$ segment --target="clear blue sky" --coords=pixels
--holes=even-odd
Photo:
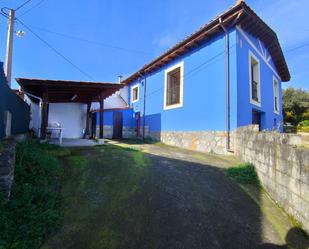
[[[173,45],[228,8],[235,4],[236,0],[190,0],[146,0],[142,1],[114,0],[33,0],[17,12],[17,16],[40,36],[47,41],[75,64],[90,75],[97,81],[117,81],[117,75],[129,75]],[[265,22],[277,32],[292,76],[291,82],[285,83],[284,87],[293,86],[309,89],[309,23],[308,18],[309,0],[292,0],[248,0],[246,1]],[[16,30],[25,30],[26,34],[22,39],[15,36],[13,64],[13,77],[20,77],[83,80],[90,80],[61,58],[19,24],[16,24]],[[0,60],[4,61],[5,54],[7,22],[4,17],[0,15]],[[8,7],[15,8],[27,0],[4,0],[0,2],[0,7]],[[77,37],[87,41],[72,38]],[[53,33],[65,34],[65,36]],[[17,87],[16,82],[12,86]],[[25,15],[22,14],[30,9]]]

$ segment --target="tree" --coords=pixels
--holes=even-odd
[[[302,121],[304,120],[308,120],[309,116],[309,91],[304,90],[300,88],[298,89],[292,88],[294,87],[290,87],[283,91],[282,99],[283,103],[284,122],[286,123],[290,123],[296,126]]]

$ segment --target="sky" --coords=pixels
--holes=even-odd
[[[224,11],[235,4],[236,0],[136,0],[132,1],[120,0],[32,0],[16,12],[17,18],[33,31],[31,32],[18,21],[15,25],[15,31],[22,30],[26,32],[22,38],[14,36],[13,69],[13,78],[20,77],[77,80],[109,82],[116,82],[118,75],[128,76],[175,44]],[[292,78],[290,82],[282,84],[284,88],[291,86],[309,90],[309,23],[308,18],[309,0],[247,0],[246,2],[278,35]],[[4,62],[5,58],[7,27],[7,20],[0,14],[0,60]],[[17,8],[27,0],[1,0],[0,7]],[[66,60],[40,40],[37,35],[59,53],[67,59]],[[11,86],[18,88],[15,79]]]

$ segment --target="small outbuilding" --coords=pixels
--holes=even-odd
[[[122,88],[123,84],[102,82],[85,82],[79,81],[57,80],[39,79],[17,78],[16,81],[18,82],[26,96],[31,107],[31,125],[35,132],[41,139],[45,139],[48,134],[59,136],[60,139],[65,138],[81,138],[90,137],[93,132],[91,129],[91,105],[96,102],[99,103],[99,138],[103,138],[104,134],[104,130],[103,126],[104,120],[104,100]]]

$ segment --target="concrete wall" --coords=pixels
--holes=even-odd
[[[277,73],[276,68],[268,52],[263,43],[248,33],[242,30],[238,26],[237,30],[237,109],[237,127],[248,125],[252,125],[252,109],[261,112],[261,130],[278,130],[282,131],[283,127],[282,102],[282,94],[280,77]],[[249,53],[251,53],[260,61],[260,80],[261,88],[260,86],[261,97],[260,106],[250,103],[250,86],[249,57]],[[274,108],[274,95],[273,80],[275,77],[278,82],[279,88],[279,114],[275,113]]]
[[[40,133],[41,123],[41,111],[40,104],[32,101],[28,98],[26,96],[26,100],[30,107],[30,119],[29,128],[33,130],[34,131],[36,136],[38,137],[40,136],[39,131]]]
[[[86,127],[86,108],[87,108],[85,104],[75,103],[50,103],[49,106],[49,118],[48,123],[51,124],[59,122],[64,129],[63,132],[63,138],[83,138],[83,131]]]
[[[309,232],[309,150],[299,147],[302,143],[301,137],[296,135],[283,134],[275,132],[258,132],[258,126],[246,126],[238,129],[235,133],[235,155],[243,161],[252,163],[256,169],[260,180],[263,186],[272,197],[281,206],[290,214],[294,216],[303,226],[306,231]]]
[[[11,127],[10,125],[11,135],[23,133],[27,132],[29,128],[30,113],[30,109],[28,105],[14,92],[12,90],[7,84],[6,78],[3,71],[3,64],[4,63],[0,62],[0,138],[6,137],[5,126],[5,113],[9,112],[11,117]]]
[[[123,126],[122,137],[122,138],[131,139],[135,139],[137,138],[136,129],[135,127],[127,126]],[[113,126],[111,125],[104,125],[104,138],[112,138],[113,136]],[[145,136],[148,137],[149,137],[149,128],[147,127],[145,127]],[[99,126],[97,126],[96,129],[96,137],[99,138]],[[142,134],[142,129],[141,127],[140,134]]]

